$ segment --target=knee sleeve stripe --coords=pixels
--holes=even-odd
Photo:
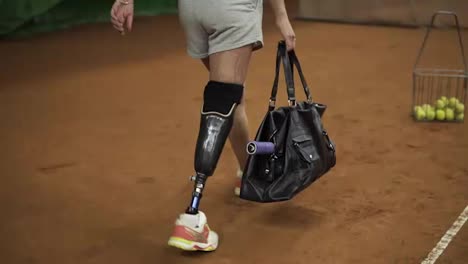
[[[225,83],[213,81],[209,81],[205,88],[204,93],[203,113],[212,112],[219,113],[223,115],[229,115],[231,114],[235,104],[240,104],[243,94],[244,86],[237,84]]]
[[[227,113],[224,113],[220,111],[205,111],[203,108],[201,114],[204,115],[208,115],[212,114],[220,116],[226,118],[231,117],[237,105],[235,104],[234,103]]]

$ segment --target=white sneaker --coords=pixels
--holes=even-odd
[[[218,236],[215,232],[211,230],[207,223],[207,218],[203,212],[199,211],[198,215],[182,214],[178,217],[175,223],[175,227],[173,233],[168,242],[168,245],[184,250],[189,251],[214,251],[218,246]]]

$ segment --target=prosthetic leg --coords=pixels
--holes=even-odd
[[[233,120],[237,105],[241,102],[244,87],[242,85],[232,84],[210,81],[205,88],[204,95],[204,102],[201,114],[200,127],[195,152],[194,168],[196,173],[191,179],[195,182],[191,202],[183,215],[182,213],[176,221],[173,233],[168,242],[169,245],[175,247],[188,251],[212,251],[216,249],[218,245],[218,235],[208,226],[206,216],[199,208],[202,193],[208,178],[213,175],[219,159],[233,124]]]
[[[196,174],[191,179],[195,182],[190,205],[185,211],[189,214],[197,214],[204,187],[208,177],[212,176],[215,170],[223,149],[232,127],[234,115],[237,106],[241,101],[243,94],[243,85],[225,83],[210,81],[205,88],[204,95],[204,102],[201,114],[201,118],[198,138],[196,144],[194,165]]]

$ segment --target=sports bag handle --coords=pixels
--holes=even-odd
[[[307,98],[307,100],[310,104],[312,102],[311,93],[310,95],[310,90],[307,83],[303,73],[302,68],[300,64],[299,60],[294,50],[293,50],[289,52],[291,60],[291,63],[295,65],[298,71],[298,73],[300,77],[303,88]],[[293,66],[292,69],[293,71]]]
[[[280,43],[278,45],[276,57],[276,61],[275,76],[271,93],[271,96],[269,102],[269,107],[270,111],[274,109],[275,108],[277,91],[278,87],[279,76],[281,60],[281,56]]]
[[[295,102],[295,90],[293,77],[292,72],[292,64],[290,61],[286,51],[286,46],[284,41],[280,41],[278,44],[277,53],[276,64],[275,77],[271,94],[269,105],[270,110],[275,108],[279,77],[281,62],[283,65],[284,71],[287,91],[288,99],[290,106]]]
[[[287,87],[288,100],[289,106],[295,106],[296,104],[295,92],[294,73],[294,65],[298,70],[298,71],[308,102],[311,102],[311,98],[310,91],[304,76],[300,63],[294,50],[287,52],[286,45],[285,41],[280,41],[278,45],[276,61],[275,77],[272,90],[271,95],[269,102],[269,107],[270,111],[274,109],[276,105],[276,99],[278,87],[279,76],[281,61],[284,67],[285,79]]]

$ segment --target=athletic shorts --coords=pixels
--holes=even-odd
[[[184,29],[187,41],[187,52],[191,57],[199,59],[205,58],[214,53],[230,50],[249,45],[253,45],[253,50],[257,50],[263,47],[263,34],[262,29],[263,7],[263,0],[178,0],[179,21]]]

